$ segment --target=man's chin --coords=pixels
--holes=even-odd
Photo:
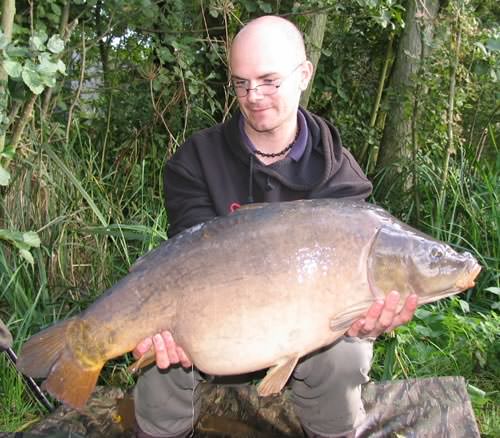
[[[274,130],[276,126],[268,121],[267,121],[251,119],[247,119],[246,121],[250,128],[254,131],[260,133],[270,132]]]

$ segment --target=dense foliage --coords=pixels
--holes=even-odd
[[[355,154],[377,186],[372,199],[402,219],[460,249],[472,251],[484,268],[476,287],[465,295],[419,309],[415,320],[379,342],[372,376],[377,379],[450,374],[465,375],[483,435],[500,435],[498,403],[500,259],[499,169],[500,43],[498,3],[490,0],[421,1],[416,5],[438,5],[436,20],[426,20],[425,10],[406,15],[411,1],[383,0],[232,1],[130,0],[47,0],[43,2],[4,1],[0,54],[0,317],[15,335],[15,349],[32,333],[54,321],[77,313],[126,272],[135,259],[165,239],[169,219],[162,200],[162,165],[191,132],[223,120],[236,106],[227,88],[227,51],[232,37],[244,21],[273,12],[290,18],[304,31],[310,51],[315,45],[308,37],[315,16],[325,13],[327,20],[309,108],[337,124],[346,146]],[[31,399],[19,377],[0,356],[0,430],[18,430],[45,412]],[[413,26],[420,34],[420,51],[412,58],[417,70],[398,83],[399,66],[409,62],[403,36]],[[109,364],[102,383],[131,385],[125,359]],[[400,145],[388,142],[383,133],[398,114],[406,131]],[[393,148],[390,163],[379,160],[382,148]],[[10,32],[8,3],[16,7]]]

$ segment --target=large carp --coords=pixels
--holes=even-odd
[[[300,357],[331,343],[344,334],[348,327],[366,311],[372,303],[392,290],[398,290],[404,298],[415,291],[419,296],[419,304],[428,303],[457,293],[473,286],[481,267],[469,253],[459,254],[446,245],[427,236],[399,221],[382,209],[366,203],[321,199],[248,206],[226,217],[219,217],[186,230],[138,260],[127,275],[81,314],[46,329],[31,337],[21,349],[17,367],[31,377],[47,377],[43,385],[49,393],[69,405],[78,408],[83,407],[94,388],[99,374],[105,362],[132,350],[141,339],[168,328],[196,367],[206,373],[214,375],[230,375],[271,367],[257,389],[262,396],[279,392],[285,384]]]

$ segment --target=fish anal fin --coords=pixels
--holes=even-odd
[[[80,411],[85,405],[96,385],[98,377],[103,365],[92,367],[85,367],[66,349],[62,354],[52,368],[47,379],[43,383],[42,388],[46,390],[52,395],[64,403]]]
[[[269,369],[266,375],[259,384],[257,388],[258,395],[263,397],[278,393],[283,389],[294,369],[301,355],[297,354],[292,356],[288,356],[284,358],[275,365]]]
[[[16,366],[22,373],[29,376],[42,378],[47,376],[54,365],[66,347],[67,339],[67,332],[75,322],[74,318],[61,322],[42,331],[32,336],[22,347],[17,361]]]

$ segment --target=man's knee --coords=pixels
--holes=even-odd
[[[343,339],[332,346],[304,360],[296,369],[292,377],[292,390],[295,409],[300,420],[304,427],[321,435],[332,436],[348,432],[359,424],[365,416],[361,396],[361,385],[367,382],[372,356],[372,342],[355,339]]]
[[[192,425],[197,419],[199,412],[199,396],[197,388],[202,379],[196,370],[188,370],[178,367],[171,368],[167,371],[159,371],[156,367],[152,367],[140,377],[134,390],[135,410],[136,421],[141,431],[152,436],[165,437],[173,437],[182,436],[185,432],[190,430]]]
[[[362,340],[358,338],[343,338],[328,348],[314,354],[302,361],[296,368],[293,374],[293,379],[305,382],[308,387],[312,388],[319,385],[340,384],[338,379],[342,379],[351,384],[361,384],[368,381],[368,375],[371,365],[373,349],[373,342]]]

